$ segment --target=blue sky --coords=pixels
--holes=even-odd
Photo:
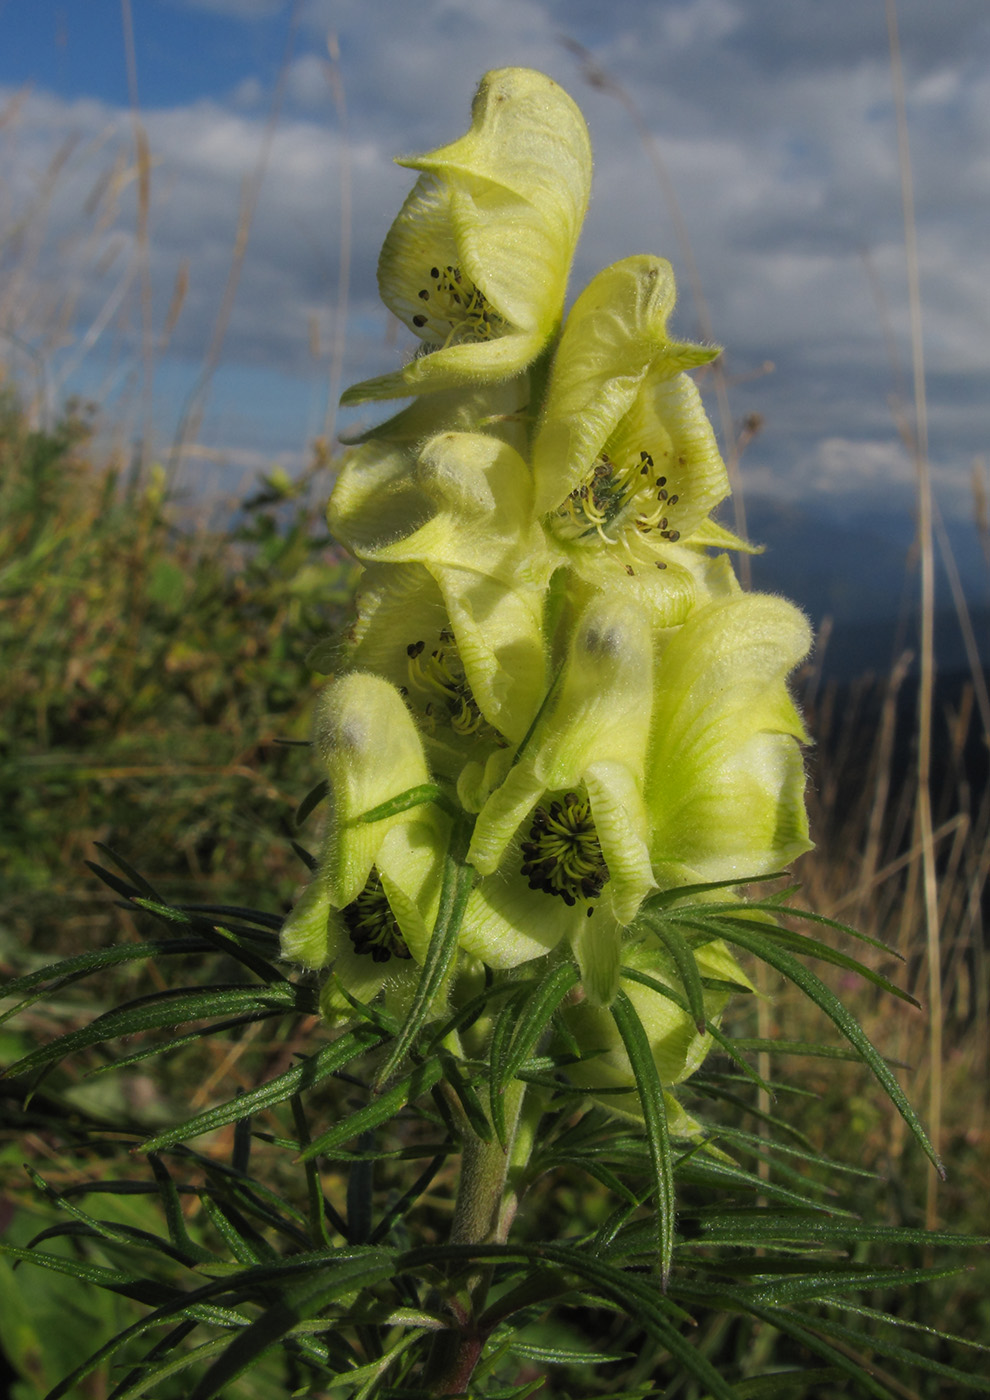
[[[903,225],[883,0],[439,0],[132,0],[139,113],[153,160],[149,255],[144,265],[137,242],[132,120],[120,0],[0,0],[0,362],[49,395],[75,387],[106,401],[123,431],[141,430],[142,300],[150,288],[157,432],[166,438],[205,362],[228,278],[243,189],[270,145],[236,297],[196,439],[214,453],[187,463],[188,478],[208,491],[275,460],[297,466],[326,419],[328,386],[392,367],[410,348],[376,299],[376,252],[411,178],[391,160],[460,135],[477,80],[486,68],[523,63],[552,73],[585,110],[596,153],[595,193],[574,269],[572,293],[602,265],[641,250],[670,256],[682,286],[676,331],[700,334],[670,207],[658,185],[644,131],[667,167],[692,242],[715,339],[725,346],[734,422],[759,413],[763,425],[742,459],[747,495],[769,538],[784,515],[837,564],[816,612],[826,610],[864,567],[862,533],[902,553],[909,545],[912,469],[891,411],[891,396],[903,395],[910,365]],[[900,0],[920,250],[934,482],[972,592],[986,599],[986,573],[974,517],[973,463],[990,456],[990,24],[987,0]],[[582,44],[621,87],[620,97],[595,87],[562,36]],[[855,582],[851,592],[888,609],[902,583],[877,577]],[[346,323],[337,300],[341,237],[346,241],[349,180],[351,258]],[[177,277],[189,282],[176,325],[164,334]],[[276,126],[268,123],[280,76],[285,90]],[[332,346],[343,329],[344,365],[333,367]]]

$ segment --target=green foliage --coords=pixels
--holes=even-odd
[[[938,1327],[915,1328],[915,1343],[905,1342],[894,1296],[903,1289],[934,1285],[957,1271],[958,1236],[864,1222],[840,1204],[837,1181],[868,1174],[836,1163],[779,1120],[776,1139],[739,1129],[737,1105],[755,1111],[756,1084],[724,1070],[754,1051],[754,1040],[724,1036],[735,1060],[714,1060],[688,1084],[707,1125],[703,1143],[670,1139],[653,1055],[626,996],[612,1010],[634,1068],[647,1130],[586,1103],[567,1080],[575,1054],[559,1012],[575,978],[571,967],[481,990],[460,1017],[499,1013],[490,1059],[452,1053],[451,1030],[410,1017],[402,1034],[371,1008],[345,1034],[296,1036],[318,1005],[314,983],[286,979],[269,915],[258,911],[181,907],[155,898],[124,861],[118,873],[103,872],[148,932],[121,963],[135,967],[168,956],[171,986],[129,999],[82,1028],[23,1054],[8,1070],[50,1141],[60,1140],[90,1165],[68,1188],[32,1171],[33,1184],[58,1208],[57,1224],[3,1245],[7,1259],[79,1283],[80,1311],[106,1339],[81,1358],[69,1330],[40,1366],[24,1349],[21,1310],[7,1313],[8,1353],[50,1399],[87,1392],[97,1376],[108,1400],[144,1396],[247,1397],[267,1392],[392,1399],[450,1392],[430,1388],[451,1337],[474,1349],[473,1398],[534,1394],[534,1365],[547,1374],[542,1395],[673,1394],[734,1400],[763,1394],[890,1397],[908,1381],[918,1394],[990,1390],[965,1362],[967,1344]],[[165,1130],[149,1134],[136,1122],[106,1125],[77,1118],[71,1143],[59,1067],[69,1052],[92,1071],[130,1073],[137,1057],[118,1037],[151,1037],[138,1053],[177,1054],[193,1036],[202,1048],[219,1034],[254,1058],[262,1042],[245,1042],[247,1026],[267,1025],[269,1042],[299,1047],[293,1065]],[[513,1191],[524,1207],[510,1243],[442,1242],[454,1161],[471,1150],[475,1122],[515,1084],[526,1083],[532,1154],[519,1158]],[[798,937],[768,923],[787,909],[772,896],[743,917],[702,890],[700,900],[659,898],[647,916],[678,928],[685,942],[730,933],[773,962]],[[5,988],[13,1009],[105,969],[112,951],[103,949],[26,975]],[[757,1340],[769,1328],[779,1339],[771,1366],[760,1364]],[[872,1048],[840,1021],[856,1055],[878,1072]],[[583,1356],[567,1319],[606,1344]],[[806,992],[807,969],[788,952],[787,971]],[[383,1062],[404,1065],[379,1091]],[[492,1133],[483,1151],[504,1152]],[[567,1181],[591,1183],[568,1196]],[[183,967],[194,981],[173,985]]]
[[[5,872],[0,924],[17,929],[18,941],[48,947],[93,915],[92,901],[64,888],[64,872],[87,855],[94,837],[125,845],[133,858],[161,876],[187,881],[210,874],[215,897],[260,898],[261,890],[290,898],[297,867],[285,844],[272,843],[306,759],[279,740],[308,740],[307,708],[315,687],[304,657],[315,641],[336,627],[350,592],[350,574],[306,500],[308,478],[295,485],[272,478],[254,499],[245,503],[233,528],[213,534],[182,526],[180,508],[170,502],[160,470],[143,479],[116,466],[97,468],[88,457],[92,423],[84,410],[73,407],[52,431],[31,430],[10,393],[0,397],[0,858]]]

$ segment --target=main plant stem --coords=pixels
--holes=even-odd
[[[519,1178],[532,1150],[536,1120],[522,1113],[526,1085],[514,1080],[505,1091],[506,1146],[494,1136],[487,1141],[478,1136],[467,1123],[463,1123],[463,1144],[460,1175],[449,1243],[456,1245],[505,1242],[518,1204]],[[475,1323],[483,1309],[491,1276],[491,1267],[486,1265],[473,1269],[458,1282],[457,1291],[447,1299],[456,1323],[436,1338],[424,1378],[433,1396],[450,1396],[464,1393],[480,1358],[487,1336]]]

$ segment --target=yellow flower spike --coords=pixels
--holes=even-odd
[[[622,586],[654,607],[658,627],[681,623],[698,596],[706,596],[703,556],[683,547],[693,542],[742,548],[741,542],[721,529],[716,538],[702,537],[710,511],[729,494],[728,477],[695,383],[682,371],[715,358],[717,349],[672,341],[666,330],[675,295],[672,270],[666,260],[644,255],[626,259],[601,272],[579,297],[568,317],[554,361],[546,401],[533,448],[537,514],[543,517],[549,538],[578,574],[596,587],[615,587],[622,571],[634,581]]]
[[[650,846],[657,883],[664,889],[684,884],[757,876],[779,870],[810,847],[803,796],[805,781],[799,743],[807,741],[803,725],[786,688],[786,676],[808,652],[812,638],[804,616],[783,599],[757,594],[738,594],[700,607],[664,644],[660,653],[645,790],[651,830]]]
[[[355,385],[342,397],[345,404],[437,391],[459,385],[504,380],[524,369],[555,334],[561,316],[568,272],[589,196],[592,155],[584,121],[575,103],[552,79],[530,69],[511,68],[487,73],[473,102],[471,130],[452,145],[398,163],[422,172],[386,238],[379,264],[379,285],[383,301],[423,340],[425,352],[400,371]]]
[[[541,955],[566,938],[578,961],[587,995],[597,1003],[607,1003],[617,990],[621,933],[654,883],[647,843],[647,815],[641,790],[652,699],[651,621],[634,603],[597,595],[578,623],[561,679],[516,764],[481,809],[467,858],[485,876],[470,896],[460,946],[494,967],[505,968]]]

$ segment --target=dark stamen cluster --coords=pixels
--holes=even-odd
[[[464,340],[485,341],[503,334],[507,328],[504,318],[495,310],[482,292],[456,266],[448,265],[442,268],[435,266],[430,269],[430,276],[433,286],[420,289],[417,296],[428,306],[430,314],[418,313],[412,317],[413,325],[419,329],[426,327],[431,320],[449,325],[450,329],[446,343],[455,338]]]
[[[659,512],[664,507],[674,507],[680,498],[677,493],[669,494],[667,490],[667,477],[659,476],[653,480],[658,508],[649,513],[641,507],[636,520],[636,526],[644,535],[655,528],[663,539],[674,542],[680,538],[680,532],[670,528],[667,516]],[[640,476],[652,477],[655,470],[655,464],[652,456],[644,449],[640,454]]]
[[[524,860],[520,872],[528,878],[530,888],[563,898],[567,906],[573,906],[578,899],[591,900],[598,897],[609,876],[587,797],[569,791],[559,800],[554,800],[548,809],[542,806],[537,809],[527,837],[521,847]]]
[[[481,734],[498,735],[482,714],[465,675],[453,633],[445,628],[440,633],[438,646],[427,654],[425,641],[421,640],[407,645],[409,687],[404,688],[407,695],[417,692],[427,698],[422,712],[431,726],[441,717],[460,736]]]
[[[355,900],[341,911],[351,940],[357,954],[369,954],[375,962],[383,963],[394,957],[408,960],[411,956],[388,902],[377,871],[373,870],[365,887]]]
[[[672,544],[680,538],[680,531],[671,527],[668,512],[679,500],[678,494],[667,491],[667,476],[657,475],[654,459],[647,450],[641,450],[637,459],[620,466],[605,452],[600,453],[588,478],[573,490],[557,514],[567,534],[582,540],[597,535],[611,545],[623,539],[623,531],[630,528],[645,536],[654,532]]]

